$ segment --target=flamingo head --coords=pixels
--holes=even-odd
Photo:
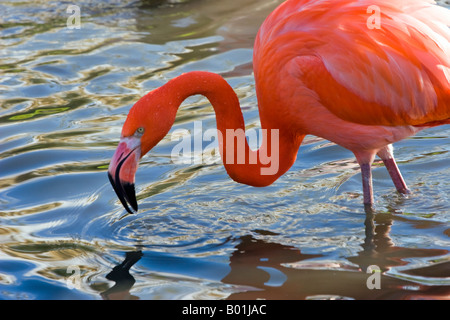
[[[111,161],[108,170],[108,177],[119,199],[126,210],[130,213],[137,212],[138,208],[135,192],[135,174],[138,168],[139,160],[157,144],[168,132],[173,124],[176,113],[168,108],[166,103],[163,103],[164,97],[155,90],[140,99],[131,109],[123,126],[120,141]]]

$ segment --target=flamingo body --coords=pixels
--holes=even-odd
[[[289,0],[278,7],[265,21],[256,36],[253,61],[259,110],[262,128],[279,132],[279,145],[266,138],[259,150],[253,151],[245,144],[246,160],[254,158],[258,161],[241,163],[223,161],[228,174],[236,181],[256,186],[269,185],[288,170],[296,160],[298,148],[306,134],[313,134],[334,142],[352,151],[360,164],[362,173],[364,204],[371,206],[373,201],[371,166],[376,154],[383,160],[398,191],[404,193],[409,192],[393,157],[392,143],[413,135],[424,128],[450,123],[450,11],[425,0]],[[191,72],[178,77],[140,99],[132,108],[123,127],[121,141],[109,169],[110,180],[123,204],[129,210],[127,203],[137,210],[134,192],[134,176],[139,159],[163,138],[173,124],[179,104],[190,95],[201,94],[209,99],[215,110],[218,130],[223,133],[228,129],[246,129],[236,95],[224,79],[215,74],[203,72]],[[273,174],[260,173],[269,166],[263,159],[263,153],[278,153],[279,161]],[[220,142],[222,160],[228,159],[230,151],[239,152],[238,147],[231,139],[225,138]],[[368,24],[371,14],[369,8],[379,12],[379,24],[374,29]]]
[[[310,89],[320,103],[339,118],[355,123],[371,125],[422,125],[427,122],[448,121],[450,110],[450,20],[449,10],[433,5],[429,1],[417,0],[402,1],[364,0],[316,1],[286,1],[268,17],[261,27],[255,41],[254,66],[256,82],[260,84],[267,80],[281,88],[276,91],[262,88],[261,92],[283,95],[288,81],[295,79],[298,85]],[[374,5],[380,12],[380,29],[369,29],[367,22],[371,16],[366,9]],[[301,95],[298,103],[305,104]],[[262,97],[262,103],[267,99]]]

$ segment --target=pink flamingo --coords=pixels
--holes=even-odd
[[[425,128],[450,123],[450,11],[425,0],[290,0],[283,3],[269,15],[261,27],[255,41],[253,63],[261,127],[269,133],[277,132],[274,139],[265,138],[259,150],[251,150],[246,141],[241,147],[234,138],[224,134],[228,130],[246,130],[237,95],[220,75],[206,72],[190,72],[179,76],[141,98],[131,109],[123,127],[120,142],[110,164],[108,174],[117,195],[128,212],[137,211],[134,183],[139,160],[167,134],[174,122],[178,107],[189,96],[198,94],[206,96],[214,107],[220,140],[220,151],[226,171],[232,179],[238,182],[259,187],[269,185],[286,172],[296,160],[299,147],[305,135],[310,134],[327,139],[352,151],[361,167],[364,204],[371,207],[373,203],[371,165],[376,154],[383,160],[397,190],[401,193],[409,192],[393,156],[392,143],[408,137]],[[267,162],[269,153],[277,162],[274,171],[267,170],[275,164]],[[245,161],[236,161],[238,154],[244,154]]]

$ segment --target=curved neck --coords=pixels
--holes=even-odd
[[[160,89],[166,92],[167,96],[176,99],[171,106],[177,110],[183,101],[190,96],[199,94],[205,96],[211,103],[215,111],[220,153],[227,172],[232,179],[238,182],[254,186],[268,186],[289,169],[295,161],[302,138],[285,131],[281,128],[271,127],[269,123],[264,123],[262,130],[262,141],[261,146],[257,151],[253,151],[248,144],[245,131],[245,125],[238,98],[231,86],[219,75],[207,72],[191,72],[182,75],[170,81]]]

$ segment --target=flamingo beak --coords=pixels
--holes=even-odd
[[[135,192],[134,181],[135,183],[135,174],[138,167],[138,163],[141,155],[141,147],[140,138],[133,136],[131,137],[121,138],[121,139],[114,155],[110,163],[108,171],[108,177],[119,199],[127,212],[132,213],[137,212],[138,208]],[[129,207],[130,205],[134,212]]]

